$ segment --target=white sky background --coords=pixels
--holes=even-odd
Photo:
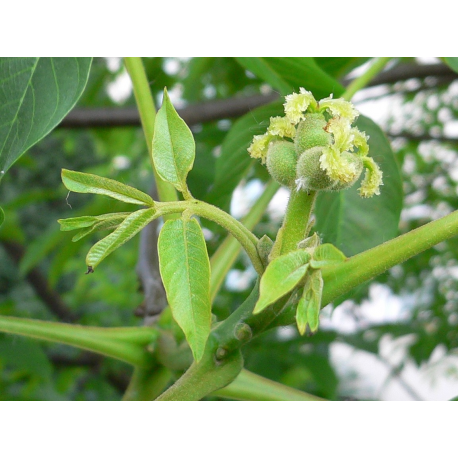
[[[458,395],[458,354],[446,357],[444,348],[437,347],[428,362],[417,368],[414,363],[408,361],[398,377],[390,377],[391,366],[395,366],[404,360],[412,336],[406,336],[394,340],[386,335],[380,342],[379,352],[384,361],[369,353],[361,351],[342,343],[334,343],[331,348],[331,358],[341,380],[345,381],[346,386],[341,386],[341,391],[349,395],[386,400],[447,400]],[[358,308],[358,320],[356,320],[351,301],[346,301],[332,312],[330,308],[324,309],[321,315],[321,327],[332,328],[342,332],[351,332],[357,330],[360,320],[365,323],[384,323],[408,319],[409,315],[408,303],[391,293],[387,287],[374,282],[371,286],[369,299]],[[382,97],[374,101],[360,102],[369,96],[383,95],[385,90],[382,86],[364,90],[355,95],[353,101],[358,109],[377,123],[384,126],[390,114],[396,114],[400,109],[400,100],[396,101],[393,97]],[[232,214],[238,218],[243,216],[262,192],[263,188],[261,182],[253,181],[244,186],[240,186],[235,190],[231,208]],[[116,102],[121,103],[131,95],[132,88],[129,76],[124,70],[108,89],[110,95]],[[234,289],[245,289],[255,275],[253,268],[245,271],[232,270],[228,275],[227,286]],[[287,189],[281,188],[270,204],[268,210],[273,218],[281,221],[289,194]],[[423,215],[432,215],[434,219],[444,214],[433,214],[433,210],[419,203],[403,211],[402,218],[417,218]],[[445,116],[444,123],[446,136],[458,137],[458,121]],[[172,102],[178,107],[182,106],[179,89],[169,92]],[[120,58],[108,58],[109,68],[113,71],[119,70],[121,63]],[[173,74],[178,70],[178,64],[171,59],[166,70]],[[437,63],[437,58],[420,58],[421,63]],[[458,176],[458,161],[454,161],[455,170],[451,172]],[[458,94],[458,83],[451,91]],[[448,209],[443,209],[442,213],[448,213]],[[114,158],[121,164],[120,158]],[[283,337],[287,338],[287,330]]]

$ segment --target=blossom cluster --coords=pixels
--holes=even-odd
[[[320,168],[335,185],[334,189],[342,189],[345,184],[353,184],[361,173],[361,167],[358,167],[358,163],[362,163],[366,171],[359,190],[361,197],[369,197],[380,194],[379,188],[382,184],[382,172],[373,159],[369,157],[368,135],[351,125],[359,115],[353,104],[343,99],[334,99],[332,95],[317,102],[312,93],[301,88],[299,93],[294,93],[286,96],[284,107],[285,117],[272,117],[268,128],[265,134],[254,136],[248,151],[253,158],[258,158],[265,164],[271,142],[282,140],[295,140],[298,125],[313,113],[322,113],[327,123],[324,129],[330,135],[331,141],[326,145],[322,145],[322,150],[319,160]],[[302,177],[298,177],[296,183],[299,187],[305,182]],[[354,161],[354,155],[358,157],[358,161]]]

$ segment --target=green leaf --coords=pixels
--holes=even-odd
[[[457,73],[458,73],[458,57],[445,57],[443,58],[445,62],[451,69]]]
[[[105,230],[112,230],[117,228],[131,213],[116,213],[112,214],[102,215],[96,218],[100,219],[94,225],[90,227],[86,227],[81,231],[76,234],[72,239],[73,242],[76,242],[88,235],[94,232]]]
[[[332,244],[326,243],[327,244],[320,245],[316,248],[310,261],[310,266],[316,269],[332,264],[344,262],[346,259],[345,255]]]
[[[70,231],[83,228],[77,235],[73,237],[72,241],[76,241],[95,231],[113,229],[120,225],[130,213],[128,212],[120,212],[118,213],[113,213],[96,216],[85,216],[63,219],[59,219],[60,229],[62,231]]]
[[[233,191],[252,166],[254,161],[249,155],[247,149],[253,140],[253,136],[265,133],[270,121],[270,117],[284,114],[282,102],[276,102],[258,108],[245,115],[235,122],[222,144],[221,153],[217,159],[215,181],[212,191],[207,195],[206,200],[223,209],[228,209]]]
[[[326,72],[330,75],[334,77],[339,78],[345,75],[355,68],[361,65],[370,59],[367,57],[315,57],[315,62]]]
[[[60,225],[60,230],[63,231],[72,231],[72,230],[84,228],[92,226],[98,221],[97,216],[82,216],[78,217],[63,219],[59,219],[58,222]]]
[[[298,304],[296,312],[296,320],[299,332],[302,336],[305,333],[307,324],[309,325],[311,332],[315,332],[318,328],[319,324],[319,315],[321,307],[321,300],[323,288],[323,282],[321,270],[317,269],[318,270],[311,270],[307,276],[302,296]]]
[[[3,223],[5,218],[4,217],[4,213],[2,208],[0,206],[0,227],[1,227]]]
[[[159,176],[164,180],[171,183],[181,192],[187,192],[186,178],[188,173],[192,168],[195,156],[195,144],[193,136],[189,128],[183,120],[177,113],[170,100],[166,89],[165,88],[163,103],[156,116],[153,140],[152,154],[154,165]]]
[[[131,213],[115,231],[95,244],[89,251],[86,258],[86,263],[89,269],[88,272],[93,271],[98,264],[111,253],[129,240],[154,219],[156,212],[154,208],[147,208]]]
[[[21,155],[51,131],[65,116],[72,109],[84,90],[89,74],[92,58],[32,58],[0,58],[0,171],[6,172]]]
[[[145,205],[150,207],[154,207],[154,202],[150,196],[134,188],[114,180],[91,174],[62,169],[62,180],[67,189],[73,192],[82,193],[89,193],[105,195],[110,197],[127,203],[131,203],[139,205]]]
[[[210,333],[211,319],[210,284],[210,265],[205,242],[201,228],[195,219],[186,220],[182,219],[171,221],[166,221],[159,235],[158,245],[160,272],[166,291],[168,301],[174,318],[183,331],[190,346],[196,361],[200,360],[203,355],[207,339]]]
[[[339,192],[322,192],[318,195],[316,207],[316,229],[320,234],[323,240],[333,244],[347,256],[352,256],[393,238],[397,235],[403,195],[401,176],[392,150],[388,141],[382,131],[373,121],[366,117],[360,116],[357,123],[359,129],[369,135],[369,153],[382,169],[384,185],[380,188],[380,195],[366,199],[361,198],[357,190],[359,183],[347,190]]]
[[[268,58],[252,57],[238,57],[236,59],[240,64],[265,81],[269,83],[272,87],[278,89],[284,96],[292,92],[293,92],[293,87],[279,74],[275,68],[270,65]]]
[[[296,250],[275,258],[267,267],[261,278],[260,285],[260,296],[255,306],[253,313],[258,313],[277,300],[292,290],[304,277],[308,268],[308,263],[310,259],[310,255],[306,252],[302,250]]]
[[[302,87],[312,92],[316,98],[328,97],[332,92],[337,98],[343,93],[344,89],[340,83],[320,68],[312,57],[270,57],[266,58],[252,57],[237,58],[237,60],[241,65],[259,77],[267,82],[274,88],[280,91],[284,96],[293,92],[298,92],[299,88]]]

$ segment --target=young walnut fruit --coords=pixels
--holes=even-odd
[[[294,140],[297,154],[299,156],[305,151],[313,147],[326,146],[330,144],[332,140],[331,134],[326,131],[327,121],[322,113],[306,114],[305,120],[299,123],[296,129],[296,135]]]
[[[297,156],[293,142],[285,141],[274,141],[269,144],[266,160],[267,169],[274,180],[283,185],[289,187],[293,187],[296,179],[296,172]]]
[[[354,154],[347,152],[341,154],[342,159],[349,164],[350,168],[354,171],[353,178],[347,182],[335,181],[330,178],[322,167],[320,159],[323,152],[323,147],[314,147],[304,152],[300,157],[297,164],[297,178],[295,182],[298,189],[317,191],[339,191],[352,187],[361,174],[363,169],[363,162],[361,158]]]
[[[329,178],[325,171],[321,167],[320,160],[323,150],[323,146],[318,146],[311,148],[302,153],[297,163],[296,174],[296,178],[295,182],[298,189],[317,191],[328,190],[334,186],[335,182]]]

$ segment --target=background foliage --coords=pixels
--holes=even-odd
[[[59,231],[58,218],[129,210],[131,206],[99,196],[68,194],[61,183],[60,172],[63,168],[107,176],[148,192],[152,184],[152,173],[132,94],[123,90],[127,79],[123,66],[117,60],[94,59],[86,88],[74,111],[56,129],[22,156],[2,179],[0,199],[6,217],[0,232],[0,314],[101,326],[141,325],[143,321],[142,295],[135,270],[140,242],[138,236],[110,256],[94,275],[85,275],[84,257],[92,244],[100,238],[98,234],[71,244],[72,234]],[[338,343],[372,354],[390,366],[389,377],[402,377],[402,368],[411,360],[418,366],[427,363],[436,349],[451,357],[458,347],[458,242],[455,237],[378,277],[375,284],[357,289],[336,311],[334,316],[351,317],[350,329],[327,317],[317,335],[301,338],[293,326],[269,332],[254,341],[245,351],[246,367],[254,372],[329,399],[374,397],[377,393],[362,390],[330,355]],[[232,210],[239,216],[244,202],[252,202],[267,177],[265,170],[251,160],[245,150],[253,135],[263,132],[269,118],[282,112],[280,96],[302,87],[312,90],[317,98],[342,94],[350,72],[367,61],[361,58],[283,58],[259,59],[213,58],[145,58],[144,62],[157,106],[161,103],[164,85],[190,127],[196,140],[196,161],[187,181],[194,196],[229,210],[234,189],[239,201],[233,201]],[[400,175],[394,163],[386,164],[385,175],[398,184],[396,194],[382,193],[383,204],[368,233],[358,232],[358,221],[368,221],[360,200],[352,207],[350,191],[323,197],[317,208],[318,229],[326,241],[334,243],[348,256],[419,226],[458,208],[458,126],[458,76],[441,61],[430,65],[409,58],[397,61],[355,99],[377,117],[392,143]],[[54,399],[87,400],[119,399],[127,384],[132,369],[123,363],[64,346],[0,334],[0,400]],[[249,292],[256,277],[245,256],[240,255],[214,305],[213,314],[225,318]],[[361,307],[376,288],[383,288],[389,301],[401,304],[395,319],[389,316],[373,319]],[[369,118],[360,117],[361,129],[371,133],[371,156],[383,155],[390,146],[382,131]],[[384,357],[382,344],[387,337],[405,339],[407,351],[394,365]],[[257,236],[266,233],[273,239],[280,223],[279,210],[272,207],[255,229]],[[218,247],[225,235],[215,224],[202,220],[210,256]],[[325,222],[331,207],[340,215],[336,225]],[[457,378],[456,366],[447,366],[448,376]],[[402,207],[401,222],[397,230],[396,217]],[[415,398],[415,386],[404,388]]]

